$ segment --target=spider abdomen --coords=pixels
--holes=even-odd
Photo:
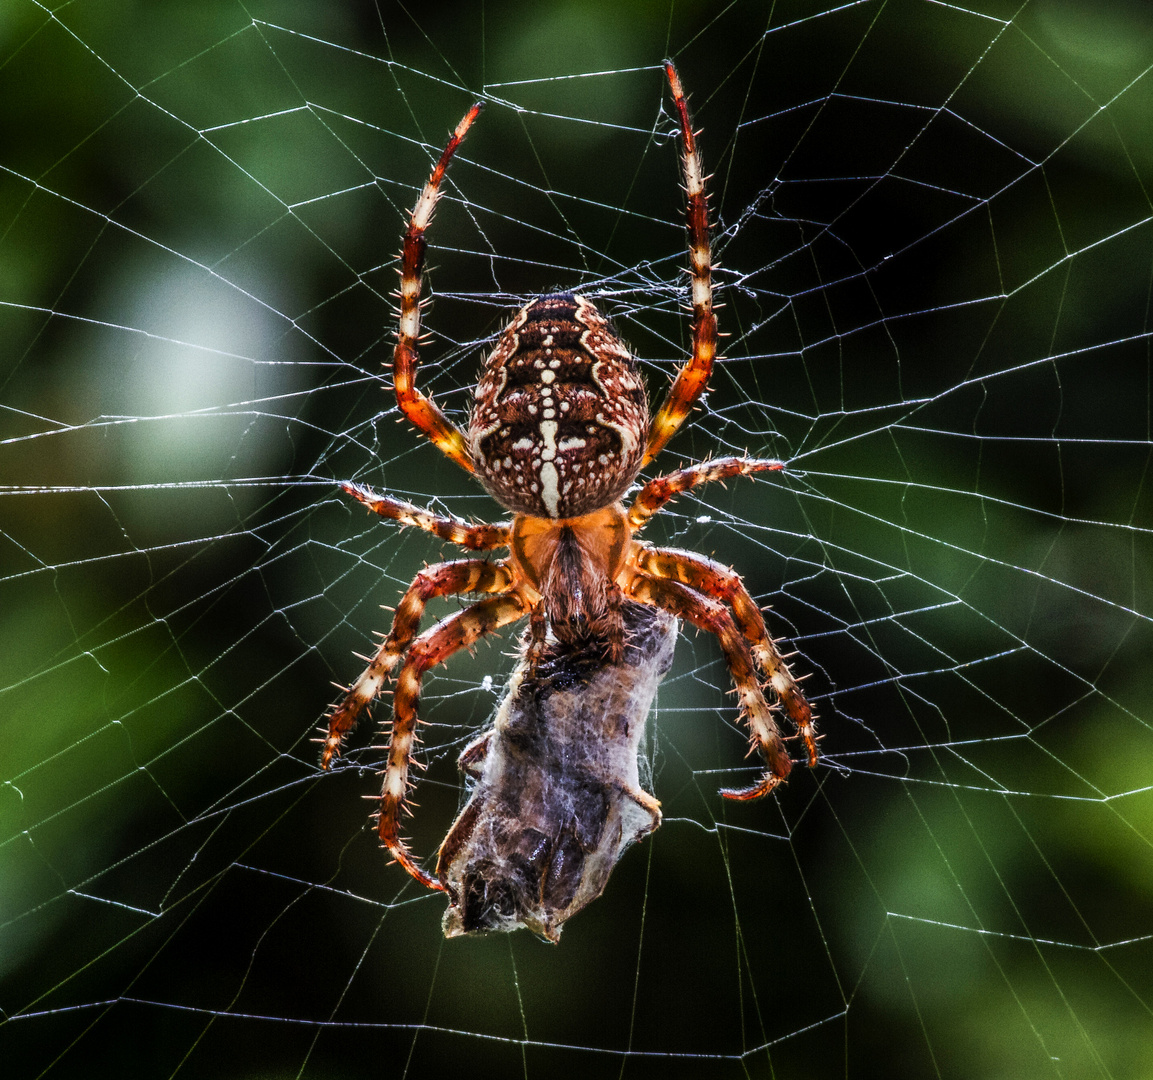
[[[514,513],[551,518],[574,518],[616,502],[633,482],[643,459],[649,420],[647,399],[635,359],[591,301],[568,292],[538,297],[520,311],[502,334],[485,365],[477,385],[468,439],[477,475],[493,497]]]

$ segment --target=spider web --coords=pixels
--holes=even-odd
[[[1008,2],[464,5],[424,16],[394,4],[13,2],[0,18],[0,316],[3,320],[0,521],[0,1053],[10,1076],[135,1075],[537,1075],[562,1069],[631,1076],[1148,1076],[1153,1070],[1153,761],[1149,312],[1153,289],[1153,27],[1142,5]],[[313,728],[422,561],[439,558],[435,540],[367,518],[333,483],[352,478],[435,508],[490,521],[498,511],[473,483],[396,417],[386,386],[395,259],[405,217],[449,129],[478,95],[488,106],[457,158],[433,229],[422,385],[459,418],[485,346],[517,305],[543,290],[578,287],[610,311],[660,394],[687,349],[685,257],[676,139],[659,60],[674,56],[691,98],[711,185],[724,354],[706,400],[655,467],[742,451],[786,460],[786,473],[681,497],[647,535],[731,562],[792,647],[823,731],[823,762],[762,803],[727,805],[715,792],[753,776],[716,643],[685,632],[651,722],[646,757],[666,818],[552,948],[525,934],[444,942],[438,926],[444,903],[385,862],[365,818],[381,754],[363,729],[337,772],[318,773]],[[509,636],[429,676],[414,850],[431,855],[463,799],[455,755],[491,717],[511,662]]]

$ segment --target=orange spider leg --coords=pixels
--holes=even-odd
[[[425,234],[439,198],[442,181],[453,156],[483,106],[478,101],[458,124],[414,207],[404,238],[400,274],[400,307],[397,342],[393,359],[395,391],[399,408],[441,451],[468,471],[474,471],[471,454],[464,435],[429,398],[415,387],[415,373],[419,358],[418,349],[423,266],[426,248]]]
[[[683,147],[683,167],[687,200],[686,213],[689,241],[693,319],[692,328],[693,345],[691,357],[681,368],[662,405],[650,423],[647,446],[642,466],[652,460],[676,432],[707,384],[712,371],[717,342],[717,324],[712,302],[711,259],[707,197],[701,159],[697,149],[684,93],[674,65],[666,60],[665,68],[680,124]]]
[[[456,517],[435,515],[414,505],[387,495],[380,495],[367,486],[342,481],[341,488],[379,516],[396,521],[403,525],[416,527],[469,550],[490,550],[500,547],[507,547],[509,543],[510,525],[504,524],[470,523]]]
[[[739,575],[715,561],[689,551],[646,547],[638,544],[634,548],[632,561],[641,572],[652,577],[678,581],[695,591],[721,601],[730,607],[735,623],[752,648],[753,656],[787,715],[804,742],[810,767],[816,767],[818,754],[812,710],[786,660],[767,631],[761,611],[748,592]]]
[[[772,459],[759,459],[731,456],[716,459],[681,469],[673,473],[648,481],[637,495],[628,512],[629,525],[633,531],[638,530],[676,496],[701,484],[764,471],[781,471],[785,467],[782,462]]]
[[[393,719],[388,747],[388,763],[384,772],[378,817],[378,835],[394,858],[415,879],[426,887],[443,891],[444,886],[416,863],[399,835],[399,817],[408,788],[408,775],[418,718],[417,707],[423,674],[461,649],[472,646],[481,636],[525,616],[533,605],[516,591],[482,601],[437,623],[413,642],[398,676],[393,705]]]
[[[741,633],[725,605],[674,580],[651,577],[634,570],[624,588],[634,600],[658,607],[713,634],[718,638],[736,688],[743,715],[750,729],[753,744],[768,766],[768,770],[758,783],[746,789],[721,789],[722,797],[739,800],[755,799],[767,794],[790,774],[792,764],[769,704],[762,693],[749,643]]]
[[[321,768],[327,768],[334,757],[339,755],[343,737],[354,728],[361,714],[375,699],[387,678],[416,635],[427,601],[433,597],[472,593],[499,593],[509,589],[513,581],[512,571],[503,563],[491,563],[480,560],[459,560],[426,567],[419,572],[397,607],[391,630],[365,669],[330,715],[321,758]]]

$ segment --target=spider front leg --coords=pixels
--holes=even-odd
[[[812,710],[786,660],[767,631],[763,616],[738,574],[711,559],[683,550],[650,548],[637,545],[634,551],[634,563],[640,571],[651,577],[678,581],[693,590],[723,602],[730,608],[736,625],[752,648],[753,656],[805,745],[809,767],[815,767],[818,761],[817,739]]]
[[[343,739],[355,726],[361,714],[375,699],[387,678],[416,635],[427,601],[433,597],[472,593],[499,593],[509,589],[513,581],[512,571],[503,563],[490,563],[479,560],[461,560],[428,566],[419,572],[397,607],[392,627],[368,665],[330,715],[320,765],[324,770],[339,753]]]
[[[722,789],[723,797],[739,800],[755,799],[767,794],[790,774],[792,765],[771,708],[762,693],[749,643],[739,630],[725,605],[674,580],[649,576],[635,569],[626,586],[628,594],[637,601],[658,607],[715,635],[719,641],[736,688],[743,715],[749,726],[753,743],[769,768],[759,783],[744,789]]]
[[[425,232],[431,221],[445,174],[453,156],[483,106],[478,101],[458,124],[414,207],[404,239],[400,273],[400,309],[393,365],[395,391],[399,408],[441,451],[468,471],[474,471],[474,464],[464,435],[429,398],[415,387],[415,373],[417,365],[423,266],[426,247]]]
[[[680,125],[683,150],[683,168],[687,201],[686,215],[689,240],[692,303],[692,355],[680,370],[664,402],[650,423],[647,446],[642,465],[652,460],[678,430],[707,384],[712,371],[717,345],[717,322],[713,307],[711,276],[712,265],[707,200],[702,163],[697,149],[683,89],[674,65],[666,60],[665,67]]]
[[[408,786],[407,777],[418,719],[417,707],[423,674],[461,649],[471,646],[482,636],[524,616],[533,606],[517,592],[511,592],[478,603],[441,621],[413,642],[397,679],[393,708],[393,718],[388,747],[388,762],[384,774],[378,814],[378,835],[394,858],[417,881],[429,888],[443,891],[444,886],[420,867],[399,835],[399,818]]]

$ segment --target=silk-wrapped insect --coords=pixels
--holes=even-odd
[[[476,782],[471,795],[439,850],[436,875],[451,900],[443,922],[446,936],[527,928],[548,941],[557,942],[564,922],[602,894],[616,863],[628,847],[661,824],[660,803],[641,786],[640,759],[646,721],[658,685],[672,663],[678,621],[662,610],[630,603],[624,607],[625,647],[621,660],[607,660],[603,643],[593,640],[581,646],[549,640],[534,664],[522,656],[491,728],[469,744],[459,759],[460,768]]]

